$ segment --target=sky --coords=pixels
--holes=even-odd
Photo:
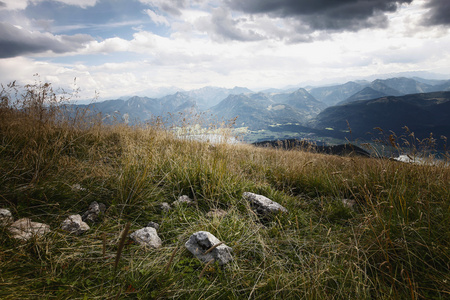
[[[441,74],[443,79],[450,79],[450,0],[205,0],[0,0],[0,83],[5,84],[15,80],[22,84],[34,83],[38,79],[66,89],[79,88],[79,98],[115,99],[127,95],[153,95],[178,89],[190,90],[208,86],[231,88],[237,86],[258,90],[265,88],[282,88],[287,86],[323,84],[385,74],[408,72],[425,72]]]

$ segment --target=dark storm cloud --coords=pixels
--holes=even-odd
[[[252,14],[266,14],[270,16],[298,18],[303,22],[307,24],[314,30],[357,30],[370,27],[385,27],[387,20],[384,16],[384,13],[396,11],[399,4],[412,2],[412,0],[313,0],[248,0],[244,1],[240,0],[225,0],[229,7],[236,10]]]
[[[0,2],[0,9],[2,7],[6,7],[7,6],[6,3],[5,3],[1,1]]]
[[[0,22],[0,58],[6,58],[18,56],[26,54],[34,54],[49,51],[56,53],[63,53],[75,51],[83,47],[88,42],[93,40],[91,36],[78,34],[71,36],[62,35],[60,36],[55,36],[47,33],[33,32],[18,28],[8,23]]]
[[[425,6],[430,9],[429,13],[424,17],[423,23],[426,25],[450,25],[450,0],[430,0]]]

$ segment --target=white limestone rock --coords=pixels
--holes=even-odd
[[[168,213],[172,208],[167,202],[164,202],[162,203],[158,206],[160,211],[164,213]]]
[[[151,221],[147,224],[146,228],[147,227],[151,227],[157,230],[159,230],[160,226],[158,223]]]
[[[93,201],[89,206],[88,210],[82,215],[82,220],[85,222],[91,222],[91,223],[95,222],[100,214],[105,212],[106,211],[106,207],[105,204],[101,203],[97,203],[96,201]]]
[[[177,200],[172,203],[174,206],[178,206],[184,204],[189,205],[193,205],[194,203],[195,202],[186,195],[183,195],[179,197],[178,200]]]
[[[70,216],[61,223],[61,227],[62,229],[71,233],[74,233],[75,235],[79,235],[89,230],[90,228],[88,224],[84,222],[79,214],[75,214],[77,215],[72,215]]]
[[[130,235],[130,237],[133,241],[142,246],[144,246],[156,249],[161,247],[162,246],[162,242],[160,238],[157,233],[156,229],[152,227],[145,227],[143,228],[138,230],[134,232]]]
[[[233,249],[224,244],[213,235],[211,233],[204,231],[200,231],[193,234],[185,244],[185,247],[195,256],[204,263],[207,263],[213,260],[217,261],[220,265],[224,265],[233,260],[231,253]],[[215,245],[216,247],[211,250]]]
[[[41,237],[46,233],[50,232],[50,226],[46,224],[36,222],[32,222],[29,218],[23,218],[18,220],[11,224],[9,228],[10,233],[13,235],[13,238],[24,241],[26,241],[34,237]]]
[[[250,192],[243,192],[243,198],[250,202],[251,207],[255,210],[257,214],[268,217],[276,214],[280,212],[287,213],[288,211],[287,209],[278,203],[262,195],[255,194]]]
[[[6,226],[14,222],[13,216],[12,216],[11,212],[7,209],[0,209],[0,226]]]
[[[84,189],[80,184],[73,184],[71,187],[72,191],[86,191],[85,187]]]
[[[345,207],[349,208],[354,209],[355,205],[356,205],[356,201],[351,199],[342,199],[342,202]]]

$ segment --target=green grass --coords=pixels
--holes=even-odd
[[[51,85],[37,84],[28,88],[28,93],[14,104],[7,86],[2,92],[0,110],[0,207],[10,209],[16,219],[26,217],[49,224],[53,231],[43,238],[22,243],[13,240],[6,228],[0,228],[0,299],[300,299],[444,299],[450,297],[450,187],[450,169],[446,166],[419,166],[379,159],[341,157],[295,151],[256,148],[249,145],[217,145],[177,139],[157,125],[133,127],[118,124],[106,125],[81,111],[77,120],[60,117],[68,113],[52,95]],[[183,247],[191,234],[200,230],[209,231],[233,249],[234,262],[224,266],[213,264],[206,267]],[[58,228],[67,215],[84,212],[92,201],[105,202],[108,210],[85,235],[71,236]],[[119,252],[120,235],[129,221],[131,232],[145,226],[151,220],[161,225],[158,232],[164,244],[160,249],[146,250],[128,241]],[[245,191],[262,194],[287,207],[289,213],[261,222],[241,197]],[[196,205],[176,207],[168,213],[159,212],[158,204],[172,201],[185,194],[196,200]],[[206,213],[213,208],[221,208],[229,213],[224,217],[207,218]],[[356,200],[355,210],[344,206],[341,199]],[[120,256],[116,271],[114,265],[118,251]],[[71,188],[78,183],[83,190]]]

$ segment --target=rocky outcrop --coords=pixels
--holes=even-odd
[[[139,245],[144,246],[151,248],[155,248],[153,249],[159,248],[162,246],[162,242],[160,238],[157,233],[156,229],[152,227],[145,227],[143,228],[138,230],[134,232],[130,235],[130,238]]]
[[[50,232],[50,227],[46,224],[36,222],[32,222],[29,218],[23,218],[18,220],[11,224],[9,228],[10,233],[13,235],[13,238],[24,241],[26,241],[34,237],[40,237],[49,232]]]
[[[249,201],[252,208],[257,214],[263,217],[270,217],[280,212],[285,213],[289,211],[278,203],[262,195],[255,194],[250,192],[243,192],[243,199]]]
[[[231,253],[232,249],[223,243],[210,233],[205,231],[200,231],[193,234],[185,244],[185,247],[195,256],[204,263],[208,263],[212,260],[217,261],[220,265],[224,265],[233,260]]]
[[[84,222],[83,223],[82,217],[78,214],[70,216],[62,222],[61,227],[63,230],[67,231],[76,235],[79,235],[89,230],[90,228],[88,224]]]

